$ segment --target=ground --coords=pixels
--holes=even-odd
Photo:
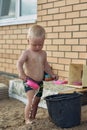
[[[39,108],[38,109],[38,110],[35,122],[30,126],[29,125],[25,125],[24,120],[24,110],[25,104],[24,104],[21,102],[15,99],[9,98],[7,99],[0,100],[0,130],[87,130],[87,105],[83,106],[82,105],[81,118],[81,124],[78,126],[70,128],[64,128],[64,129],[57,126],[53,123],[49,117],[49,115],[47,109]]]

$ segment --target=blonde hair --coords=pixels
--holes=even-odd
[[[38,25],[33,25],[33,26],[29,28],[27,37],[28,39],[31,38],[40,38],[45,39],[45,30],[42,26]]]

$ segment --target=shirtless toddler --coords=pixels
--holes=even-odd
[[[40,101],[41,95],[42,97],[43,87],[43,82],[44,72],[45,72],[51,75],[52,78],[56,80],[58,79],[58,76],[53,73],[50,66],[47,61],[47,56],[46,51],[42,50],[44,44],[45,36],[45,32],[44,28],[39,25],[33,25],[33,26],[29,28],[28,34],[28,38],[29,48],[24,51],[21,55],[17,63],[17,67],[19,74],[19,78],[20,78],[24,81],[24,85],[26,94],[28,101],[28,102],[25,107],[25,122],[26,124],[30,124],[32,123],[32,119],[36,119],[35,118],[37,111],[38,105]],[[33,85],[26,85],[27,80],[34,82],[34,84],[40,85],[37,93],[36,94],[36,90],[33,87]]]

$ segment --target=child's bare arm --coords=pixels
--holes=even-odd
[[[48,63],[47,61],[45,64],[45,72],[49,74],[50,74],[53,79],[58,80],[58,75],[54,74],[49,64]]]
[[[24,71],[23,67],[24,63],[27,59],[26,51],[25,53],[24,51],[18,60],[17,65],[18,72],[19,74],[19,78],[23,79],[21,80],[26,80],[26,76],[27,77]]]

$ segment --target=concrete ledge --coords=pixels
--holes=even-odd
[[[8,94],[8,88],[5,84],[1,83],[0,84],[0,99],[4,99],[9,97]]]
[[[44,82],[43,86],[44,84],[43,94],[41,98],[41,100],[39,104],[39,107],[46,108],[47,108],[46,104],[46,100],[45,102],[44,97],[48,96],[49,95],[58,94],[60,92],[71,90],[73,90],[73,88],[71,88],[61,85],[57,85],[53,83],[55,82],[51,81],[51,83],[49,80],[48,82]],[[13,79],[15,80],[10,80],[9,85],[9,97],[12,97],[17,99],[25,103],[26,105],[27,101],[26,94],[24,90],[23,81],[19,79]]]

